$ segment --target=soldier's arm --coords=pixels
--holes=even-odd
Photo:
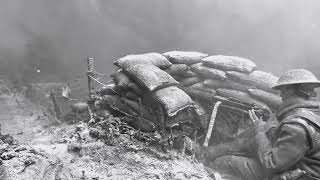
[[[271,146],[270,142],[266,136],[265,133],[261,133],[256,136],[256,141],[258,149],[257,153],[260,160],[263,165],[270,173],[274,173],[281,172],[289,168],[293,165],[297,163],[305,154],[309,147],[307,136],[306,132],[302,124],[292,123],[286,123],[281,126],[279,136],[277,137],[273,146]]]

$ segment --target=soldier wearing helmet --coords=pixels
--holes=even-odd
[[[255,149],[256,158],[252,158],[240,156],[230,155],[216,158],[212,166],[214,169],[228,173],[241,179],[250,180],[261,179],[284,180],[311,180],[316,179],[320,180],[320,113],[319,104],[314,98],[316,95],[314,89],[320,86],[320,81],[309,71],[302,69],[295,69],[285,73],[279,78],[277,84],[272,88],[280,91],[280,95],[282,99],[282,103],[276,114],[276,118],[279,122],[272,128],[268,127],[267,123],[258,118],[252,109],[249,114],[254,135],[253,142],[251,147]],[[215,148],[212,152],[214,155]],[[210,156],[210,151],[207,155]]]

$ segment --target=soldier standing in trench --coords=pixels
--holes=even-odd
[[[286,72],[282,75],[273,89],[280,90],[280,95],[283,101],[276,115],[279,124],[266,134],[266,123],[257,117],[254,111],[250,111],[249,114],[251,121],[251,125],[255,135],[253,142],[255,150],[256,158],[250,158],[242,156],[230,155],[223,156],[218,158],[213,162],[212,167],[219,172],[232,175],[237,179],[250,180],[260,180],[264,179],[281,180],[320,180],[320,115],[319,102],[315,101],[316,94],[313,88],[320,87],[320,81],[309,71],[302,69],[297,69]],[[208,149],[206,153],[206,157],[214,156],[214,149]]]

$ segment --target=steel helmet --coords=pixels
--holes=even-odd
[[[303,69],[295,69],[286,72],[282,75],[279,78],[276,84],[276,85],[273,86],[272,89],[280,89],[278,88],[285,85],[300,84],[310,84],[314,85],[314,89],[315,88],[320,86],[320,82],[310,71]]]

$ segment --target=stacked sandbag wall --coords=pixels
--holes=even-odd
[[[271,88],[276,82],[278,78],[270,73],[259,70],[254,62],[248,59],[232,56],[215,55],[211,56],[198,52],[171,51],[162,54],[152,53],[137,55],[129,55],[119,59],[114,63],[119,69],[112,76],[115,83],[101,89],[100,93],[105,100],[99,102],[110,104],[113,108],[124,112],[131,116],[136,117],[140,116],[144,123],[148,127],[157,127],[157,124],[161,124],[166,123],[170,125],[184,121],[199,121],[195,124],[206,129],[209,122],[212,110],[212,101],[198,98],[196,95],[182,91],[183,87],[195,89],[204,92],[237,99],[245,102],[252,103],[264,108],[267,107],[272,111],[276,110],[281,102],[279,95]],[[219,141],[227,141],[235,137],[239,130],[239,126],[247,126],[237,114],[227,109],[223,109],[218,112],[214,132],[213,143],[219,143]]]
[[[180,83],[164,70],[163,69],[171,68],[172,64],[167,58],[160,54],[156,53],[147,53],[149,54],[133,55],[129,55],[115,61],[114,63],[119,69],[111,75],[114,83],[103,88],[98,92],[103,98],[96,102],[96,105],[102,107],[106,105],[113,109],[123,113],[129,117],[125,119],[130,123],[144,131],[154,131],[161,130],[161,128],[183,122],[190,122],[197,117],[193,101],[189,95],[176,86]]]

